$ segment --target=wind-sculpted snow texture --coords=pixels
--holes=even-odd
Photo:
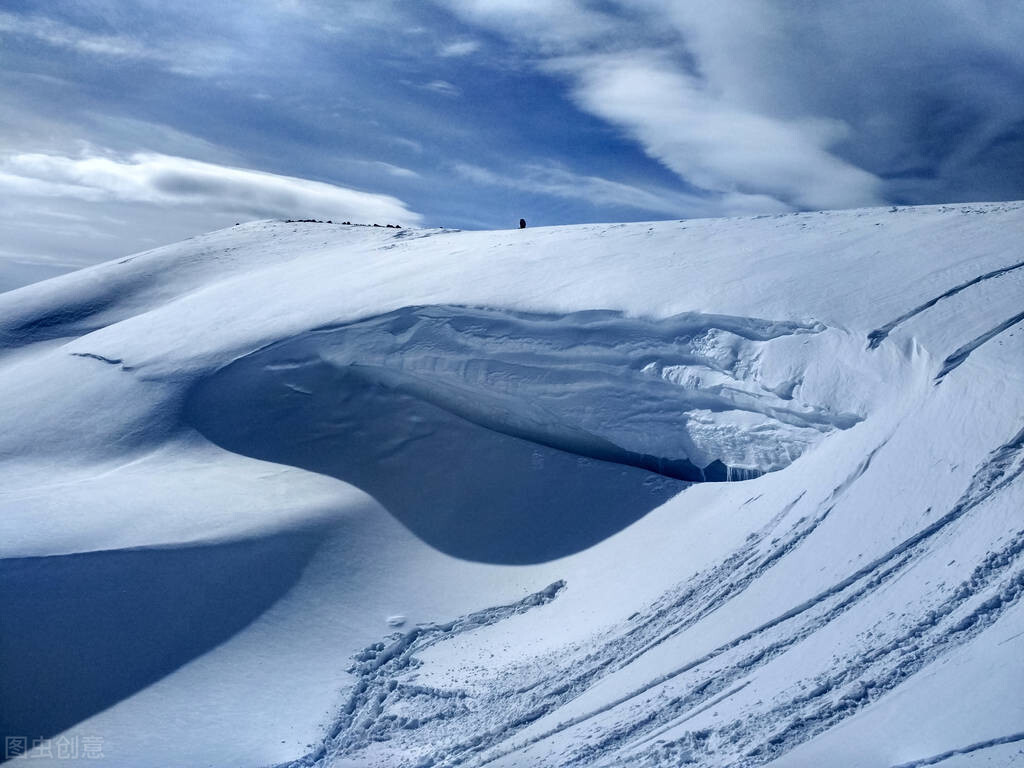
[[[485,232],[378,229],[314,223],[254,222],[0,295],[0,729],[4,737],[102,738],[105,766],[576,767],[975,768],[1024,764],[1024,334],[1022,328],[1024,205],[1009,203]]]
[[[796,399],[797,380],[768,385],[759,379],[758,359],[775,338],[823,332],[824,326],[690,314],[649,322],[605,310],[548,316],[438,305],[408,308],[355,323],[311,331],[237,360],[197,386],[187,401],[188,422],[217,444],[238,453],[332,475],[368,491],[423,540],[456,556],[491,562],[534,563],[579,551],[624,527],[684,488],[680,482],[744,480],[786,466],[831,429],[852,427],[858,416]],[[590,510],[585,519],[550,514],[551,509],[575,505]],[[424,495],[435,501],[425,509]]]
[[[692,482],[744,479],[786,466],[826,431],[853,426],[860,418],[830,406],[804,403],[793,399],[799,380],[781,381],[771,387],[759,380],[757,366],[762,347],[781,336],[821,333],[825,326],[689,313],[658,321],[630,318],[604,310],[548,316],[447,306],[407,308],[356,323],[316,330],[265,349],[217,375],[232,380],[231,389],[273,374],[290,391],[311,396],[316,385],[305,369],[322,366],[343,371],[355,368],[362,380],[419,398],[483,427],[585,456],[640,467]]]

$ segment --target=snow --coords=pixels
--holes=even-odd
[[[17,256],[0,251],[0,293],[53,277],[74,269],[75,265],[63,264],[50,259],[27,256]]]
[[[0,293],[0,687],[3,736],[101,738],[106,765],[557,766],[968,766],[1024,764],[1024,514],[1024,271],[1020,257],[1024,203],[820,212],[756,218],[465,232],[258,221]]]

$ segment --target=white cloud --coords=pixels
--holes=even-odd
[[[397,165],[384,161],[351,159],[339,161],[341,165],[381,172],[396,178],[409,179],[417,179],[422,178],[419,173],[406,167]]]
[[[447,58],[456,57],[463,57],[474,53],[480,49],[481,45],[478,41],[472,40],[466,40],[449,43],[441,47],[438,53],[439,56]]]
[[[792,209],[778,201],[765,196],[730,193],[708,197],[665,190],[651,190],[595,176],[576,174],[566,170],[545,165],[529,165],[522,168],[522,174],[514,177],[502,175],[478,166],[460,163],[453,167],[458,174],[474,183],[519,190],[534,194],[542,194],[583,201],[596,206],[625,207],[676,217],[692,218],[702,216],[737,215],[771,212],[785,212]]]
[[[396,165],[382,161],[370,161],[373,166],[379,168],[390,175],[399,178],[421,178],[420,174],[413,170],[405,167]]]
[[[598,37],[614,37],[621,34],[622,26],[616,18],[587,7],[576,0],[547,0],[540,2],[533,0],[441,0],[444,4],[470,22],[491,28],[507,36],[511,42],[539,48],[543,54],[562,53],[585,46]]]
[[[695,77],[685,74],[655,55],[614,54],[557,60],[550,65],[553,70],[569,73],[574,81],[574,97],[583,109],[623,128],[643,145],[645,151],[694,185],[708,190],[766,195],[803,208],[840,208],[882,204],[880,179],[831,154],[828,149],[847,129],[840,121],[821,119],[784,119],[760,114],[725,100]]]
[[[180,41],[176,44],[163,43],[158,44],[124,35],[106,35],[94,33],[44,17],[29,17],[0,12],[0,34],[30,37],[46,44],[100,57],[151,62],[165,70],[181,75],[203,77],[219,74],[227,70],[235,54],[229,47],[198,41]]]
[[[870,0],[857,3],[788,3],[783,0],[732,0],[726,3],[664,2],[660,0],[611,0],[597,4],[565,0],[535,6],[526,0],[439,0],[466,21],[504,35],[543,69],[564,78],[578,106],[614,125],[689,183],[719,193],[742,192],[763,195],[805,208],[842,207],[881,203],[915,172],[941,196],[944,185],[971,179],[971,166],[1006,135],[1019,135],[1024,103],[1019,97],[1024,68],[1024,19],[1018,0],[910,0],[904,3]]]
[[[167,206],[177,206],[250,218],[292,217],[349,219],[359,221],[417,223],[421,218],[396,198],[299,178],[225,166],[167,155],[140,153],[124,158],[89,155],[77,157],[37,153],[11,154],[0,160],[0,190],[23,196],[72,198],[93,202],[112,201]]]
[[[461,89],[455,85],[447,81],[441,80],[435,80],[422,85],[423,88],[443,95],[452,97],[461,95]]]
[[[91,34],[79,29],[42,17],[25,17],[0,11],[0,33],[28,36],[49,44],[61,47],[74,48],[84,52],[108,56],[128,58],[150,58],[153,54],[139,42],[123,36]]]
[[[423,145],[419,142],[406,137],[396,136],[387,137],[388,141],[406,150],[419,154],[423,152]]]

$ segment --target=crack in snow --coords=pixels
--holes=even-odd
[[[935,305],[940,301],[953,296],[970,287],[979,283],[1002,275],[1011,272],[1024,266],[1024,260],[1011,265],[988,272],[956,286],[920,305],[868,334],[868,349],[876,349],[897,326]]]
[[[934,379],[937,385],[946,375],[964,363],[971,353],[980,346],[1014,325],[1024,320],[1024,311],[1006,320],[962,346],[944,360],[941,369]]]

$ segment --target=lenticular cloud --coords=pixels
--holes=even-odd
[[[198,207],[255,218],[297,216],[324,218],[349,218],[366,221],[394,221],[417,223],[421,218],[394,197],[355,190],[326,183],[154,153],[136,153],[127,158],[96,155],[77,157],[37,153],[23,153],[9,156],[0,163],[0,188],[8,188],[27,195],[69,197],[92,201],[111,200],[165,205]]]

